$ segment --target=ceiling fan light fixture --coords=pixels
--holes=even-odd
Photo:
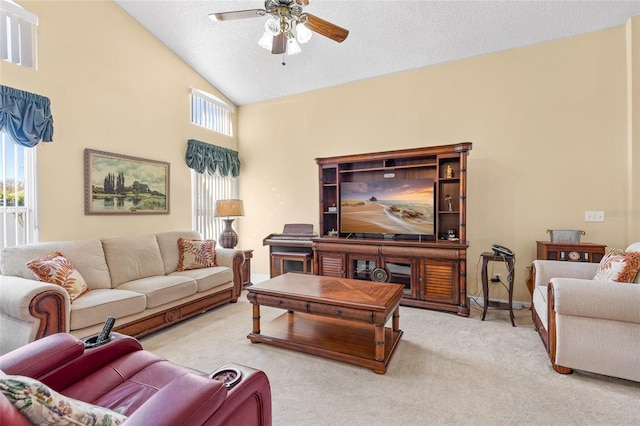
[[[274,16],[271,16],[265,23],[265,31],[271,34],[271,36],[275,36],[276,35],[281,31],[280,22],[278,18]]]
[[[312,32],[302,23],[298,23],[296,26],[296,37],[299,43],[304,44],[308,42],[311,38],[312,36]]]
[[[261,38],[259,39],[258,44],[260,46],[267,50],[271,50],[272,48],[273,40],[273,36],[269,31],[265,31]]]
[[[293,36],[288,38],[287,43],[287,55],[293,55],[297,54],[301,52],[301,49],[295,37],[294,38]]]
[[[252,9],[213,13],[209,14],[209,18],[216,21],[223,21],[259,17],[268,17],[264,24],[265,32],[257,42],[263,49],[270,50],[272,54],[283,54],[294,55],[301,52],[300,44],[304,44],[311,40],[313,32],[340,43],[344,41],[348,35],[349,31],[314,15],[304,12],[303,8],[309,4],[309,0],[265,0],[264,9]]]

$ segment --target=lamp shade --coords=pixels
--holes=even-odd
[[[221,217],[244,216],[243,201],[239,199],[228,199],[226,200],[217,200],[216,202],[214,214],[215,217]]]

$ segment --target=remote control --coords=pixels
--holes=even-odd
[[[108,316],[101,331],[96,340],[96,344],[101,343],[108,341],[110,338],[110,334],[112,329],[115,322],[115,317],[111,316]]]

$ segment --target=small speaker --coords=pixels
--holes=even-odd
[[[383,268],[374,268],[372,272],[371,277],[372,281],[379,282],[387,282],[388,278],[388,274],[386,270]]]

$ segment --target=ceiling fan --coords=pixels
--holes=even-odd
[[[265,0],[264,9],[254,9],[214,13],[208,14],[213,21],[223,21],[258,17],[271,15],[265,24],[265,33],[259,41],[259,45],[269,50],[274,54],[295,54],[301,51],[299,43],[306,43],[311,37],[312,31],[340,43],[346,39],[349,33],[347,30],[311,14],[303,12],[303,7],[309,5],[309,0]]]

